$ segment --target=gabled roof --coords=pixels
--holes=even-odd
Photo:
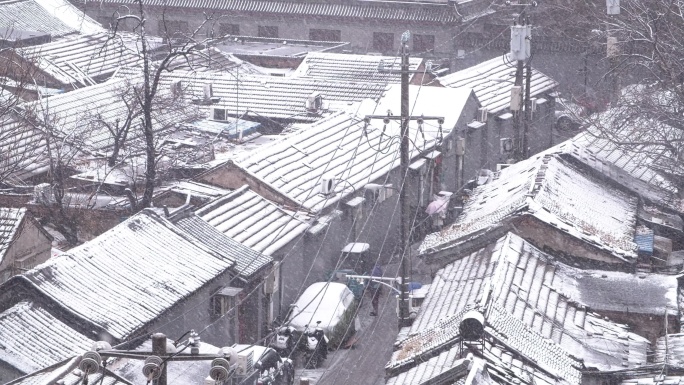
[[[308,210],[319,211],[331,205],[388,173],[399,165],[399,141],[394,139],[399,133],[400,127],[393,121],[384,128],[379,127],[380,124],[372,122],[366,127],[362,118],[345,113],[337,113],[289,136],[282,140],[235,159],[234,163],[248,173],[256,177]],[[428,134],[420,135],[417,129],[409,127],[412,143],[409,150],[411,159],[436,146],[437,138]],[[322,195],[321,190],[321,178],[330,176],[338,180],[334,189],[335,195]]]
[[[399,72],[401,65],[401,58],[397,57],[347,54],[320,52],[310,52],[291,76],[306,77],[348,82],[399,83],[401,76]],[[411,57],[409,61],[409,70],[416,71],[423,61],[423,58]],[[380,65],[387,72],[379,72]]]
[[[135,79],[130,81],[123,79],[113,79],[103,83],[82,88],[65,93],[51,96],[35,102],[25,103],[22,107],[31,114],[44,125],[49,125],[51,134],[60,137],[65,138],[67,142],[80,149],[94,151],[106,151],[114,145],[113,137],[106,125],[115,126],[117,119],[123,123],[130,113],[134,117],[126,142],[128,147],[134,147],[135,140],[142,137],[142,131],[140,127],[140,109],[136,104],[129,107],[125,103],[133,103],[133,88],[136,84]],[[153,112],[153,128],[157,134],[162,131],[168,129],[178,121],[173,120],[180,112],[175,113],[164,108],[158,107]],[[170,93],[165,88],[161,92]],[[164,101],[165,105],[171,102]]]
[[[13,1],[3,1],[0,5],[0,26],[13,30],[30,31],[49,34],[53,37],[58,37],[76,32],[91,33],[104,30],[96,22],[65,0],[17,0]]]
[[[263,75],[236,75],[232,73],[186,73],[178,71],[164,75],[162,87],[170,87],[171,81],[181,81],[184,96],[190,99],[202,99],[204,95],[204,87],[207,83],[212,85],[213,96],[220,99],[213,107],[225,109],[228,116],[247,116],[259,118],[278,119],[300,122],[318,121],[321,117],[320,113],[309,114],[306,107],[307,100],[315,91],[321,94],[324,103],[335,103],[345,108],[352,102],[358,102],[364,99],[378,99],[387,87],[383,84],[362,82],[358,83],[316,78],[278,77]],[[337,105],[330,105],[329,108],[336,109]]]
[[[444,5],[418,4],[412,7],[403,2],[394,6],[384,3],[377,3],[356,1],[336,4],[311,2],[291,2],[259,0],[229,0],[218,3],[208,0],[145,0],[143,4],[147,6],[160,6],[177,8],[208,9],[245,13],[288,15],[306,17],[326,17],[347,18],[357,20],[370,20],[397,21],[421,23],[438,23],[451,24],[459,22],[461,17],[455,7]],[[105,0],[104,3],[121,4],[134,4],[133,0]]]
[[[47,156],[48,154],[45,136],[43,132],[27,123],[21,121],[15,117],[3,116],[0,120],[0,154],[4,154],[0,159],[0,166],[3,170],[0,174],[0,178],[4,177],[6,180],[0,180],[0,183],[4,182],[10,184],[23,184],[22,180],[47,170],[48,166]]]
[[[676,316],[677,286],[676,277],[656,274],[651,274],[643,278],[626,273],[577,269],[558,262],[550,255],[539,250],[515,234],[509,234],[479,250],[454,261],[438,271],[418,314],[409,331],[409,335],[435,327],[442,319],[471,307],[491,301],[539,335],[558,344],[574,356],[583,358],[586,366],[607,370],[620,369],[625,366],[632,367],[645,364],[649,343],[645,338],[630,332],[628,327],[605,319],[595,312],[627,311],[634,313],[661,315],[667,311]],[[640,292],[638,296],[631,295],[636,291]]]
[[[430,234],[426,237],[420,248],[421,253],[429,253],[447,249],[479,233],[506,226],[510,219],[529,216],[553,228],[557,228],[570,236],[607,252],[618,260],[629,261],[636,259],[636,245],[634,241],[636,222],[636,197],[604,183],[594,178],[574,165],[553,154],[541,154],[503,169],[495,180],[476,189],[466,203],[462,213],[453,224],[439,232]]]
[[[240,277],[247,279],[251,278],[255,274],[273,262],[272,258],[250,248],[241,243],[236,241],[220,231],[193,213],[179,213],[179,216],[172,216],[169,218],[175,225],[206,246],[217,253],[235,260],[236,262],[234,269]]]
[[[22,301],[0,313],[0,361],[24,373],[30,373],[54,364],[74,355],[89,350],[94,341],[73,329],[58,318],[53,316],[47,309],[38,303],[31,301]]]
[[[12,243],[19,234],[20,227],[26,215],[26,208],[8,208],[0,207],[0,265],[2,262],[5,255]]]
[[[490,338],[486,339],[482,353],[496,365],[505,366],[515,361],[518,366],[518,375],[530,374],[539,371],[534,377],[546,378],[546,383],[568,384],[578,385],[581,381],[581,362],[573,357],[560,346],[544,338],[528,328],[519,320],[508,313],[497,304],[490,304],[485,312],[485,332]],[[429,359],[445,351],[456,351],[460,354],[460,343],[459,326],[465,312],[459,312],[442,319],[431,328],[425,329],[401,342],[386,367],[387,371],[398,378],[403,372],[407,372],[414,368],[418,368],[413,384],[427,383],[437,374],[447,368],[431,368]],[[406,382],[396,381],[397,385]],[[441,363],[437,360],[433,365]]]
[[[257,194],[246,185],[230,193],[216,199],[196,211],[196,214],[215,228],[232,239],[260,253],[271,255],[305,232],[309,226],[305,217],[300,216],[293,212],[285,209]]]
[[[92,240],[44,263],[20,276],[12,278],[26,280],[54,301],[80,317],[102,327],[116,339],[124,339],[144,327],[180,301],[188,297],[211,280],[234,266],[236,262],[228,256],[219,255],[183,232],[166,219],[146,209]]]
[[[482,106],[492,113],[499,113],[510,106],[511,90],[514,84],[516,68],[515,63],[511,63],[506,56],[498,57],[442,77],[438,78],[439,83],[446,87],[460,88],[461,87],[472,88]],[[534,97],[555,88],[559,84],[554,80],[533,68],[531,81],[530,94]]]
[[[47,44],[19,49],[18,53],[29,60],[36,60],[39,68],[51,77],[64,85],[86,86],[94,84],[96,80],[101,80],[105,77],[111,75],[120,67],[133,66],[140,60],[140,56],[128,48],[118,38],[112,38],[104,33],[88,35],[79,35],[58,40]]]

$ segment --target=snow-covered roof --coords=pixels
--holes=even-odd
[[[54,364],[74,355],[89,350],[94,341],[78,332],[53,315],[44,307],[38,303],[30,301],[22,301],[0,313],[0,361],[24,373],[30,373]]]
[[[30,60],[37,60],[40,69],[64,85],[74,84],[80,87],[94,84],[94,80],[100,80],[104,77],[112,74],[120,67],[132,66],[139,62],[140,56],[135,52],[129,49],[118,39],[112,38],[104,32],[90,35],[78,35],[54,41],[46,44],[18,49],[20,54]]]
[[[558,344],[575,356],[583,358],[587,366],[606,370],[645,364],[648,340],[629,331],[629,327],[605,319],[595,312],[624,312],[660,315],[667,311],[676,315],[676,279],[672,276],[652,274],[644,278],[633,274],[582,270],[559,263],[551,256],[539,250],[515,234],[509,233],[502,238],[446,266],[437,272],[419,312],[409,331],[409,335],[436,327],[442,319],[475,306],[486,306],[487,300],[496,304],[537,334]],[[631,295],[637,289],[639,296]]]
[[[506,225],[506,220],[523,216],[530,216],[575,238],[606,251],[619,260],[627,261],[636,258],[636,246],[634,239],[636,220],[636,197],[604,183],[554,154],[540,154],[502,170],[493,181],[477,188],[465,204],[462,215],[453,224],[439,232],[430,234],[426,237],[420,248],[421,253],[445,250],[475,234]]]
[[[77,368],[82,356],[75,356],[51,366],[42,369],[8,383],[5,385],[52,385],[56,384],[65,385],[81,385],[85,383],[101,385],[134,385],[106,368],[88,375],[87,380],[83,378],[83,372]]]
[[[10,246],[15,240],[15,238],[19,233],[20,226],[26,214],[26,208],[10,208],[0,207],[0,266],[2,263],[5,255]]]
[[[463,114],[465,106],[472,93],[470,88],[460,88],[431,87],[414,85],[409,85],[409,98],[410,114],[416,116],[422,115],[424,116],[443,117],[442,131],[444,135],[452,131]],[[400,115],[401,91],[401,85],[389,85],[388,91],[378,100],[376,110],[386,115],[387,111],[392,111],[393,115]],[[426,120],[422,128],[425,133],[435,137],[439,137],[439,125],[437,121],[431,120]],[[418,129],[417,121],[412,121],[408,124],[413,128]]]
[[[251,190],[246,185],[232,192],[216,199],[196,211],[197,215],[230,238],[256,251],[267,255],[271,255],[305,232],[309,225],[307,219],[289,210],[282,208]]]
[[[29,31],[50,34],[53,38],[77,32],[86,33],[103,32],[103,28],[83,12],[79,10],[66,0],[17,0],[13,1],[4,1],[0,3],[0,26],[15,31]]]
[[[482,106],[492,113],[499,113],[510,106],[511,90],[514,84],[516,68],[515,63],[511,63],[505,54],[503,57],[498,57],[442,77],[438,78],[439,83],[446,87],[459,88],[471,88],[476,95]],[[558,84],[555,80],[533,68],[530,89],[530,96],[534,97],[555,88]]]
[[[123,339],[140,330],[162,313],[190,295],[210,281],[235,265],[234,259],[216,253],[186,234],[166,219],[149,210],[144,210],[94,239],[44,263],[25,273],[23,277],[51,299],[82,318],[100,326],[116,338]]]
[[[372,122],[366,127],[362,117],[340,112],[333,115],[270,145],[261,147],[257,150],[235,159],[234,163],[244,171],[258,178],[285,196],[311,211],[319,211],[334,204],[355,191],[360,191],[365,185],[382,177],[399,165],[399,140],[395,140],[401,130],[397,122],[390,122],[384,129],[381,122]],[[411,125],[409,134],[412,140],[409,150],[411,159],[435,147],[438,138],[427,133],[423,136]],[[321,189],[321,180],[326,177],[335,178],[334,194],[324,195]]]
[[[105,151],[114,145],[113,136],[107,126],[114,127],[118,121],[121,127],[130,114],[133,118],[126,142],[128,147],[134,147],[135,140],[142,137],[139,107],[133,105],[129,107],[126,103],[133,103],[133,90],[135,79],[130,81],[125,79],[113,79],[103,83],[82,88],[65,93],[48,97],[42,100],[23,104],[22,107],[34,117],[50,127],[50,134],[61,137],[78,148],[94,151]],[[157,134],[175,125],[179,112],[168,111],[161,107],[153,110],[153,128]]]
[[[320,52],[310,52],[291,76],[316,78],[329,80],[370,83],[400,83],[401,57],[363,55]],[[411,57],[409,61],[409,70],[416,71],[423,62],[423,58]],[[378,70],[382,66],[384,73]]]
[[[527,361],[517,360],[521,372],[542,371],[543,377],[556,379],[552,383],[577,385],[581,382],[580,361],[567,352],[559,345],[531,330],[521,321],[511,315],[498,304],[490,304],[485,314],[485,333],[498,342],[494,344],[487,338],[484,347],[484,355],[498,366],[510,367],[512,355],[524,357]],[[443,351],[460,350],[459,326],[465,312],[458,312],[439,320],[432,328],[422,330],[401,342],[393,353],[390,362],[385,366],[386,370],[396,375],[413,367],[418,368],[422,380],[413,383],[423,383],[433,377],[428,371],[438,371],[426,364],[427,359]],[[432,364],[441,364],[437,361]]]
[[[313,327],[320,326],[327,333],[335,328],[342,319],[343,315],[354,301],[354,296],[350,289],[344,284],[333,282],[318,282],[309,286],[300,296],[292,306],[292,312],[293,316],[286,321],[288,325],[292,326],[300,331],[304,331],[307,325]],[[316,324],[320,321],[320,325]]]
[[[684,366],[684,333],[676,333],[674,334],[668,334],[658,338],[655,345],[655,355],[654,362],[659,363],[664,363],[667,361],[668,364],[678,366]]]
[[[236,261],[234,269],[239,276],[248,279],[253,275],[272,263],[272,258],[246,246],[229,237],[193,213],[182,213],[176,217],[172,215],[170,219],[174,224],[191,236],[212,250],[223,256]]]
[[[290,121],[309,122],[318,120],[323,116],[319,113],[308,113],[306,102],[313,93],[319,93],[329,109],[347,108],[348,104],[366,99],[378,99],[386,89],[385,84],[360,82],[346,82],[327,79],[292,77],[277,77],[265,75],[237,75],[229,72],[225,73],[213,72],[185,73],[181,71],[165,74],[161,87],[170,87],[171,81],[181,81],[184,96],[190,99],[204,99],[204,85],[212,84],[213,97],[221,99],[213,107],[226,109],[226,116],[249,116],[255,118],[281,119]]]
[[[197,360],[193,361],[171,361],[167,363],[167,377],[169,385],[170,384],[203,385],[206,377],[208,377],[212,361],[210,360]],[[146,384],[147,380],[142,371],[145,361],[140,359],[120,358],[115,358],[107,367],[112,372],[134,384]],[[217,347],[202,341],[199,347],[199,354],[218,354],[220,349]],[[140,345],[134,348],[135,351],[146,352],[152,352],[152,340],[148,339]],[[167,342],[167,348],[171,347],[174,341],[169,339]],[[178,345],[174,350],[179,351],[185,347],[184,345]],[[182,353],[189,353],[191,350],[186,348]]]
[[[7,178],[1,181],[11,184],[22,184],[24,179],[40,173],[46,171],[48,167],[47,156],[47,146],[44,134],[40,130],[35,128],[28,124],[21,121],[15,117],[3,116],[0,120],[0,153],[4,155],[0,162],[0,166],[3,170],[0,174],[0,179]]]

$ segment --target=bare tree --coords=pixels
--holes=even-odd
[[[156,137],[154,117],[155,109],[160,110],[157,105],[162,104],[161,110],[168,110],[178,103],[168,103],[160,93],[160,88],[163,72],[172,70],[172,64],[177,65],[179,58],[191,63],[191,56],[200,52],[214,38],[200,38],[200,33],[207,23],[211,21],[211,17],[207,17],[197,28],[190,32],[171,30],[162,13],[162,25],[164,30],[163,43],[161,47],[154,48],[147,30],[148,18],[141,0],[133,2],[137,8],[133,13],[129,11],[117,14],[113,24],[111,34],[112,38],[120,38],[119,25],[133,21],[133,33],[136,37],[142,61],[141,86],[136,88],[136,100],[141,112],[140,118],[146,153],[146,161],[145,184],[142,198],[134,209],[139,210],[151,205],[157,178],[157,163],[159,156],[156,145]],[[181,99],[181,95],[172,95],[172,98]]]

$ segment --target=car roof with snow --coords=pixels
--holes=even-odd
[[[327,329],[333,328],[340,320],[346,309],[353,303],[354,297],[352,293],[346,285],[340,283],[328,282],[317,282],[308,287],[297,300],[293,306],[293,312],[294,316],[289,320],[289,324],[298,330],[303,331],[306,325],[315,325],[317,321],[321,321],[320,327]]]

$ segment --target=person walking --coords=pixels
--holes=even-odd
[[[371,281],[370,285],[372,297],[371,303],[372,305],[372,310],[370,314],[372,316],[378,316],[378,309],[379,301],[381,294],[382,286],[379,282],[375,282]],[[383,277],[383,272],[379,265],[376,264],[373,269],[371,273],[371,277]]]

